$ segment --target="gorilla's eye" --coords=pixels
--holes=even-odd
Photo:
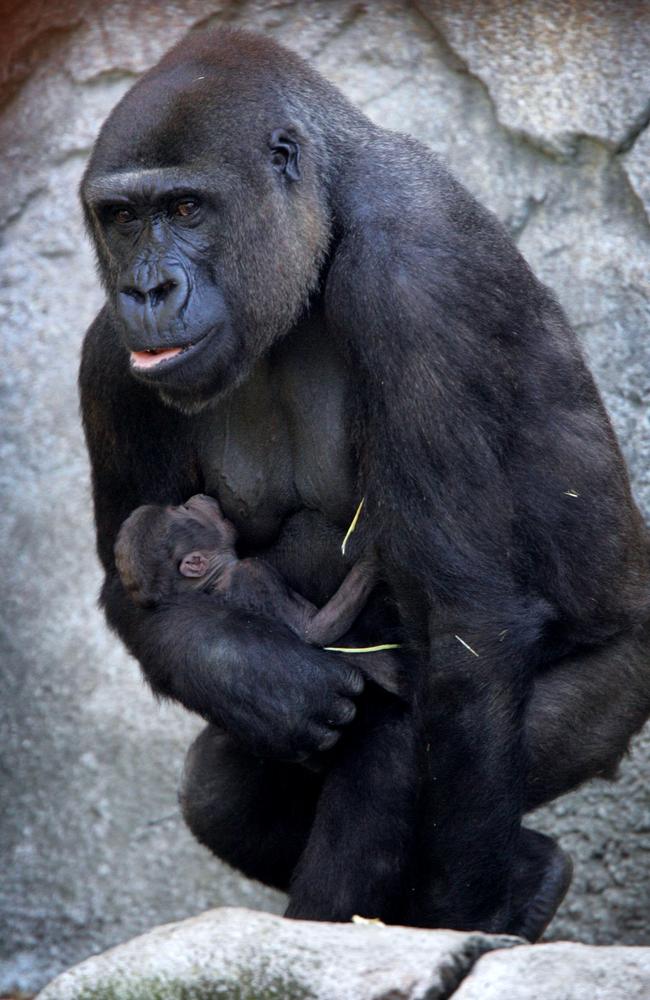
[[[197,213],[199,209],[198,200],[186,198],[179,201],[173,206],[173,214],[178,217],[185,218],[191,217]]]
[[[120,207],[113,209],[112,216],[113,221],[120,225],[123,225],[133,221],[135,217],[135,213],[129,208]]]

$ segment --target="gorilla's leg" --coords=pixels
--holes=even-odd
[[[650,628],[643,634],[625,637],[601,649],[566,659],[538,675],[525,717],[526,769],[524,776],[526,812],[536,808],[593,777],[613,777],[631,736],[642,726],[650,710]],[[198,839],[219,856],[252,877],[286,891],[314,823],[322,778],[302,767],[258,760],[242,752],[222,731],[207,726],[188,752],[181,797],[185,819]],[[571,863],[552,838],[523,828],[513,868],[512,923],[507,929],[533,940],[539,937],[559,906],[570,881]],[[420,827],[413,871],[403,882],[408,902],[395,920],[438,927],[432,897],[437,894],[436,877],[430,870],[422,881],[433,832],[424,825]],[[362,812],[351,784],[343,797],[358,820]],[[343,765],[332,781],[331,793],[336,799],[339,781],[345,786],[351,773]],[[350,733],[350,760],[356,754]]]
[[[525,810],[530,811],[573,789],[592,777],[613,778],[632,736],[642,727],[650,712],[650,624],[642,631],[622,637],[601,648],[565,659],[538,675],[525,717],[525,739],[527,768],[525,778]]]
[[[358,705],[357,717],[331,756],[308,841],[296,869],[290,888],[290,903],[285,915],[298,919],[348,921],[355,914],[392,921],[401,892],[415,831],[418,782],[418,766],[414,727],[410,709],[398,698],[369,683]]]
[[[512,917],[510,925],[505,930],[534,942],[540,937],[552,919],[569,887],[572,878],[573,866],[570,858],[558,845],[554,839],[531,829],[522,828],[514,865],[511,903]]]
[[[300,766],[257,759],[244,752],[222,730],[210,725],[201,732],[188,751],[179,796],[185,821],[197,839],[219,857],[248,876],[286,892],[293,871],[305,845],[312,822],[322,779],[316,774]]]
[[[650,628],[643,632],[623,637],[603,648],[569,657],[538,675],[525,718],[525,739],[527,768],[525,778],[525,809],[530,811],[573,789],[592,777],[612,778],[633,734],[641,728],[650,710]],[[513,876],[512,923],[508,930],[534,941],[540,936],[554,915],[570,884],[572,868],[571,861],[552,838],[524,828],[519,844]]]
[[[643,631],[625,636],[603,647],[564,659],[538,674],[524,720],[525,753],[523,774],[525,811],[529,812],[595,777],[612,778],[633,734],[641,728],[650,711],[650,626]],[[553,917],[569,886],[572,868],[570,859],[552,838],[523,827],[514,854],[511,891],[511,919],[502,929],[536,941]],[[405,909],[401,920],[418,925],[439,926],[445,923],[446,885],[429,861],[435,830],[435,812],[426,808],[426,792],[424,788],[422,817],[413,867],[405,884]]]

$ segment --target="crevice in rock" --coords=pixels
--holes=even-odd
[[[617,143],[607,141],[604,137],[585,132],[566,133],[563,137],[567,147],[563,152],[542,138],[524,129],[518,129],[503,121],[489,87],[478,74],[472,70],[464,57],[453,46],[436,16],[436,11],[431,9],[421,0],[414,0],[414,7],[421,20],[431,29],[440,45],[447,66],[454,71],[464,73],[480,86],[488,99],[496,121],[502,130],[555,162],[563,163],[573,161],[579,154],[581,140],[588,140],[598,143],[612,155],[619,155],[628,152],[650,124],[650,101],[641,114],[632,123],[623,139]]]
[[[527,146],[534,152],[543,156],[555,163],[563,163],[572,161],[578,152],[573,147],[565,153],[547,145],[529,132],[513,128],[501,119],[497,106],[487,85],[470,67],[466,60],[453,47],[436,18],[434,10],[429,10],[422,0],[414,0],[413,12],[422,25],[426,27],[438,44],[441,58],[445,66],[453,72],[466,76],[481,90],[487,100],[497,127],[517,142]],[[578,136],[574,139],[577,144]]]
[[[642,113],[630,127],[627,133],[621,142],[615,148],[614,152],[618,155],[624,154],[630,151],[640,136],[650,125],[650,101]]]
[[[435,18],[435,12],[429,9],[427,5],[421,0],[413,0],[412,11],[416,25],[418,21],[421,28],[433,36],[439,46],[442,62],[450,71],[468,76],[485,91],[492,107],[494,110],[494,103],[482,80],[473,73],[466,62],[455,50],[450,44],[441,27]]]
[[[56,152],[52,157],[51,162],[56,166],[64,166],[69,163],[79,160],[84,160],[90,156],[93,144],[76,147],[63,151]]]
[[[27,189],[17,194],[9,206],[5,210],[0,209],[0,233],[7,234],[11,231],[12,224],[18,221],[25,210],[35,199],[48,195],[50,191],[50,176],[44,181],[35,176],[33,185],[29,185]],[[89,157],[92,147],[92,143],[86,146],[81,146],[63,151],[58,151],[50,154],[49,159],[50,165],[59,168],[80,161],[84,162]]]
[[[37,183],[14,202],[13,201],[11,206],[4,214],[0,212],[0,233],[7,234],[11,227],[12,223],[18,220],[29,202],[33,199],[47,193],[48,189],[47,183]]]
[[[648,207],[642,197],[636,189],[631,179],[625,170],[621,170],[622,176],[626,185],[639,207],[638,215],[645,223],[648,228],[650,228],[650,216]]]
[[[399,88],[413,80],[412,74],[408,73],[401,77],[387,88],[369,96],[364,100],[357,102],[358,107],[365,111],[374,103],[387,97],[396,92]]]
[[[483,955],[496,951],[507,950],[526,943],[522,939],[502,937],[494,938],[472,935],[465,941],[461,952],[452,954],[452,962],[442,966],[439,971],[443,985],[444,993],[425,997],[425,1000],[450,1000],[457,991],[466,977],[470,974]],[[492,943],[496,941],[500,942],[496,946]]]
[[[80,80],[70,72],[68,68],[63,66],[64,74],[76,85],[90,90],[104,86],[125,83],[131,84],[141,76],[141,72],[124,67],[112,67],[108,69],[102,69]]]
[[[217,12],[211,12],[197,19],[192,26],[187,29],[191,33],[204,31],[213,28],[230,26],[250,30],[262,30],[244,23],[244,19],[251,5],[248,1],[241,4],[232,4]],[[303,57],[313,60],[321,55],[329,45],[336,41],[362,17],[366,14],[368,5],[362,2],[354,2],[338,23],[334,24],[330,32],[325,32],[325,36],[317,46],[308,52],[302,52]],[[295,0],[285,0],[274,4],[268,11],[276,16],[285,11],[289,15],[295,12]],[[271,25],[267,30],[271,33]]]
[[[506,228],[514,240],[517,242],[532,219],[536,216],[546,200],[546,192],[540,198],[533,195],[529,195],[519,209],[506,218],[504,223]]]
[[[209,12],[197,19],[188,29],[188,33],[202,32],[213,28],[233,26],[237,28],[242,27],[241,22],[242,14],[246,13],[249,4],[245,1],[240,4],[230,4],[222,10]],[[291,0],[286,0],[283,3],[274,4],[273,11],[280,11],[291,6]]]
[[[346,13],[338,24],[334,28],[330,34],[328,34],[310,55],[311,60],[321,56],[331,45],[337,41],[361,19],[367,12],[368,4],[360,2],[356,2],[351,5],[350,10]]]

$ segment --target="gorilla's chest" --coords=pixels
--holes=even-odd
[[[348,434],[347,380],[344,362],[331,347],[327,347],[313,330],[302,331],[301,339],[286,341],[272,358],[259,367],[248,381],[215,408],[205,413],[200,427],[199,455],[206,491],[218,498],[227,517],[236,525],[242,546],[249,551],[262,551],[273,545],[292,517],[310,510],[322,516],[318,519],[338,533],[348,524],[356,506],[354,465]]]

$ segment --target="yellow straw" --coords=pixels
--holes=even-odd
[[[357,525],[362,508],[364,503],[365,497],[363,497],[360,502],[357,508],[351,523],[342,542],[341,549],[342,555],[345,555],[346,545],[350,537],[354,531]]]
[[[325,650],[330,651],[338,651],[346,653],[366,653],[401,648],[401,644],[382,644],[384,645],[379,645],[360,648],[346,647],[324,647]]]

